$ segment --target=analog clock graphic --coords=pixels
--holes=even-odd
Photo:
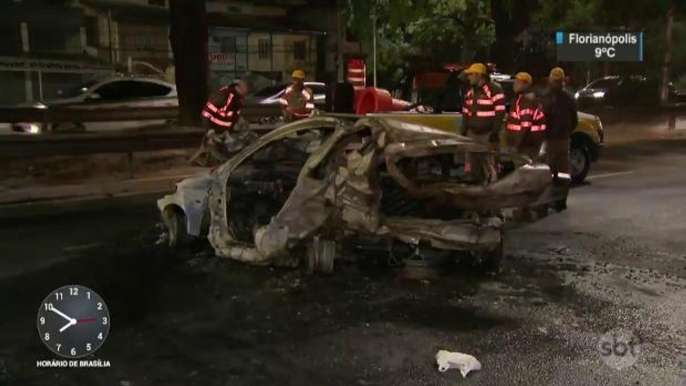
[[[37,317],[37,327],[40,338],[51,351],[60,356],[68,358],[79,358],[92,354],[100,348],[107,338],[111,322],[108,309],[103,299],[94,291],[86,287],[77,285],[69,285],[57,289],[51,292],[40,305]]]

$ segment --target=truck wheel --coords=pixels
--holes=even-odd
[[[590,155],[587,147],[580,143],[572,143],[570,151],[570,158],[571,180],[572,184],[580,184],[585,180],[590,168]]]
[[[189,244],[190,238],[187,232],[187,223],[186,216],[180,208],[170,206],[165,209],[163,215],[163,220],[167,233],[167,243],[170,248],[175,249],[181,249]]]

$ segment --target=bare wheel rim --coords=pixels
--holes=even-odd
[[[178,240],[179,231],[178,228],[178,222],[176,218],[177,214],[171,211],[166,214],[166,225],[168,236],[168,243],[170,246],[174,246]]]

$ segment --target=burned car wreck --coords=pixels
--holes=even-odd
[[[382,254],[394,254],[400,261],[429,256],[423,250],[443,256],[459,252],[497,262],[502,252],[503,230],[502,209],[528,206],[542,200],[551,185],[551,173],[546,165],[533,163],[527,158],[513,156],[516,167],[511,173],[500,178],[494,156],[484,146],[459,135],[386,118],[373,117],[349,118],[318,116],[283,126],[265,135],[242,150],[225,163],[209,172],[180,182],[176,192],[159,200],[158,205],[169,233],[170,244],[178,245],[193,237],[206,237],[217,255],[253,264],[294,266],[305,261],[312,270],[329,272],[333,270],[334,260]]]

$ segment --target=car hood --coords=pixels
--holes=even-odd
[[[594,121],[598,119],[598,116],[591,114],[579,111],[577,114],[579,120],[587,120]]]

